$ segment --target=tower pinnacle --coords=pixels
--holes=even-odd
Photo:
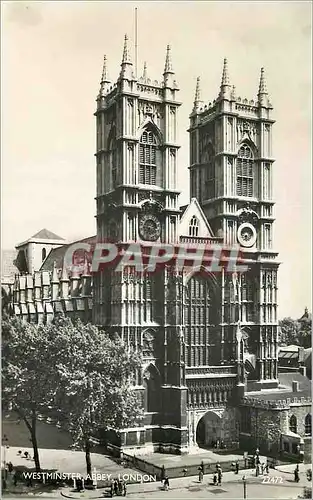
[[[171,53],[171,49],[170,45],[167,45],[166,59],[165,62],[164,75],[169,74],[174,74],[173,67],[172,69]]]
[[[258,94],[260,95],[264,94],[267,95],[267,90],[266,85],[264,72],[264,68],[262,66],[261,70],[260,81],[259,85],[259,89]]]
[[[133,75],[132,64],[129,51],[128,42],[128,37],[126,33],[124,40],[124,43],[122,60],[121,67],[120,78],[124,79],[133,80],[134,76]]]
[[[104,55],[103,64],[103,68],[101,80],[101,84],[104,83],[108,83],[111,81],[108,79],[107,66],[107,60],[106,55]]]
[[[110,81],[108,77],[107,68],[107,59],[105,54],[104,56],[103,63],[103,67],[100,85],[99,96],[97,97],[104,97],[107,92],[109,89]]]
[[[223,67],[222,78],[221,83],[221,87],[229,86],[230,85],[229,81],[228,68],[228,63],[226,58],[224,58]]]
[[[200,81],[200,77],[197,77],[195,94],[194,103],[194,111],[198,110],[201,105],[202,101],[201,100],[201,96]]]
[[[228,100],[230,99],[231,89],[231,88],[228,71],[228,63],[226,58],[224,58],[222,76],[220,88],[219,98]]]
[[[262,66],[261,70],[259,86],[258,95],[258,102],[259,102],[261,106],[265,107],[270,106],[267,88],[265,78],[264,68]]]
[[[122,65],[125,64],[132,64],[130,58],[129,50],[128,45],[128,38],[127,34],[125,34],[124,41],[123,55],[122,60]]]

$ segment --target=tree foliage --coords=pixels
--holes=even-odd
[[[16,318],[5,318],[2,322],[2,376],[3,380],[2,391],[3,405],[14,409],[24,421],[30,433],[33,446],[36,469],[40,470],[39,458],[36,434],[36,426],[38,415],[43,412],[43,408],[53,405],[57,390],[54,378],[51,376],[53,364],[51,359],[50,348],[52,340],[51,329],[23,322]]]
[[[279,321],[279,341],[280,345],[298,345],[302,347],[307,348],[311,347],[311,336],[312,322],[311,315],[305,314],[301,319],[295,320],[290,317],[287,317]]]
[[[91,475],[90,449],[92,439],[100,429],[120,429],[133,424],[142,414],[136,391],[131,388],[132,377],[141,364],[141,359],[118,338],[113,339],[92,325],[85,325],[79,321],[73,323],[70,319],[62,317],[48,325],[35,325],[23,322],[15,318],[6,319],[3,323],[2,332],[3,376],[3,404],[10,404],[25,422],[30,432],[34,450],[36,469],[40,471],[40,466],[36,434],[36,424],[39,414],[47,413],[48,408],[72,434],[75,444],[84,448],[86,453],[87,473]]]
[[[87,473],[91,474],[90,452],[91,438],[100,430],[121,429],[134,424],[142,415],[141,408],[137,393],[131,385],[134,374],[140,367],[141,359],[135,352],[127,348],[125,344],[117,337],[113,339],[90,324],[85,325],[78,321],[74,326],[70,320],[62,318],[59,322],[58,350],[63,352],[55,366],[60,378],[60,393],[63,418],[77,445],[82,446],[86,451]]]

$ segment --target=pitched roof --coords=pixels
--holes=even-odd
[[[64,241],[64,238],[62,238],[54,233],[44,228],[30,238],[33,239],[40,239],[47,240],[45,239],[59,240]]]
[[[40,269],[42,271],[52,271],[55,265],[56,269],[59,270],[63,268],[63,263],[65,254],[67,250],[70,246],[75,244],[81,242],[92,244],[96,243],[96,236],[91,236],[93,237],[88,237],[56,248],[52,249],[43,263]],[[83,261],[82,264],[83,266]]]

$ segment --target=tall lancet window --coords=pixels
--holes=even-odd
[[[196,236],[196,238],[199,234],[199,222],[196,216],[193,216],[190,221],[189,228],[189,236]]]
[[[253,197],[253,166],[254,162],[253,155],[251,148],[247,145],[243,144],[239,150],[237,158],[237,195],[245,197]]]
[[[150,130],[145,130],[142,135],[140,140],[139,163],[139,183],[141,184],[156,185],[157,171],[157,158],[158,142],[156,137],[154,133]]]

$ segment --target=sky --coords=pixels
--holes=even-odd
[[[2,107],[2,249],[10,249],[45,227],[69,241],[95,234],[95,119],[93,115],[101,75],[103,55],[107,55],[110,78],[115,81],[119,73],[125,32],[129,35],[132,54],[134,43],[134,8],[138,8],[138,74],[147,60],[148,77],[159,80],[163,72],[167,44],[171,44],[173,65],[180,88],[179,98],[183,103],[180,112],[179,136],[181,147],[179,154],[179,188],[182,192],[180,200],[181,206],[189,201],[189,182],[188,169],[189,149],[187,129],[194,96],[196,78],[200,75],[203,101],[208,102],[217,97],[221,78],[223,58],[227,56],[231,84],[236,86],[238,97],[256,99],[261,66],[265,68],[268,91],[274,108],[274,172],[275,216],[274,247],[279,253],[280,268],[279,275],[279,316],[301,317],[305,306],[311,307],[311,249],[312,245],[311,192],[311,2],[254,2],[204,2],[92,2],[6,2],[1,3],[2,17]]]

